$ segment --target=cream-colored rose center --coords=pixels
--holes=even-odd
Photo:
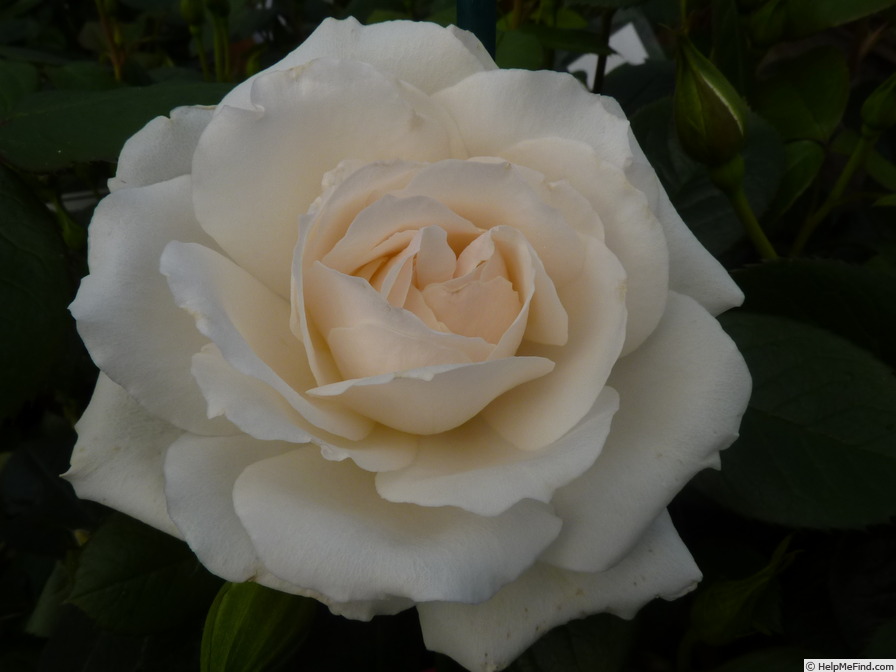
[[[490,232],[484,232],[471,240],[469,235],[456,235],[450,239],[444,230],[436,226],[425,226],[416,231],[404,231],[390,236],[383,254],[352,273],[367,280],[392,306],[409,310],[431,329],[471,337],[479,337],[495,345],[522,309],[522,304],[509,272],[503,251],[497,247]]]

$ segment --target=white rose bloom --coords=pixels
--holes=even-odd
[[[664,508],[698,470],[718,466],[718,452],[734,440],[751,381],[740,354],[712,316],[741,302],[742,295],[719,264],[701,247],[676,214],[614,100],[590,94],[569,74],[499,70],[478,42],[464,31],[408,21],[372,25],[327,20],[290,56],[235,88],[217,107],[186,107],[151,122],[124,145],[118,171],[90,226],[89,274],[71,308],[92,357],[103,372],[80,425],[69,478],[80,496],[107,504],[186,541],[210,571],[232,582],[250,581],[322,600],[335,612],[361,620],[417,605],[426,644],[474,670],[500,670],[551,626],[602,610],[630,618],[646,601],[688,592],[701,576]]]

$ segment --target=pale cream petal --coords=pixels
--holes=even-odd
[[[473,73],[497,67],[482,45],[472,34],[452,26],[446,29],[431,23],[403,21],[393,21],[364,26],[351,16],[342,21],[327,18],[318,27],[298,48],[276,64],[255,76],[300,65],[319,58],[334,58],[366,62],[407,82],[428,93],[447,87]],[[228,105],[247,108],[251,105],[248,90],[252,77],[230,92],[223,102]]]
[[[154,184],[185,175],[190,174],[194,152],[202,132],[212,118],[214,108],[201,106],[176,107],[168,117],[160,116],[152,120],[125,142],[118,160],[116,174],[108,183],[110,191],[126,188]]]
[[[229,437],[202,437],[186,434],[173,443],[166,454],[164,462],[165,490],[169,514],[183,537],[205,567],[227,581],[242,582],[254,580],[264,571],[249,537],[236,514],[233,503],[233,487],[238,476],[251,464],[296,449],[295,444],[273,441],[263,441],[244,435]]]
[[[376,493],[372,475],[346,462],[323,461],[314,451],[299,450],[250,465],[237,480],[233,495],[236,510],[266,568],[285,581],[322,594],[338,602],[406,597],[416,601],[438,599],[481,601],[525,570],[559,531],[560,523],[541,502],[523,501],[500,516],[486,518],[452,507],[425,507],[387,502]]]
[[[538,170],[550,179],[566,182],[587,199],[600,217],[604,227],[606,245],[619,260],[627,274],[626,304],[628,311],[627,335],[623,353],[633,351],[650,335],[662,316],[669,287],[669,253],[663,228],[650,208],[644,195],[630,184],[623,171],[600,159],[596,151],[584,143],[558,138],[544,138],[523,141],[502,151],[503,157]]]
[[[548,71],[494,70],[471,75],[457,84],[434,95],[434,99],[448,110],[455,121],[470,156],[500,156],[503,150],[523,140],[550,137],[560,137],[583,142],[594,148],[602,160],[623,169],[632,162],[632,149],[629,143],[629,122],[615,115],[616,101],[592,94],[571,74]]]
[[[542,357],[514,357],[472,364],[433,366],[327,385],[308,391],[312,396],[337,400],[364,416],[398,430],[421,435],[434,434],[455,428],[479,413],[489,402],[513,388],[549,373],[555,367],[552,361]]]
[[[166,244],[173,239],[215,246],[194,220],[190,198],[190,178],[186,176],[150,186],[116,191],[98,205],[90,226],[88,262],[92,273],[81,281],[78,294],[70,309],[77,322],[78,331],[95,363],[152,413],[192,433],[216,435],[232,433],[235,429],[223,418],[209,420],[204,397],[190,374],[190,360],[209,340],[196,329],[193,319],[178,307],[159,268],[159,259]]]
[[[372,428],[372,423],[352,412],[330,404],[321,404],[304,393],[315,385],[304,356],[304,349],[289,329],[289,304],[243,270],[224,257],[200,245],[171,242],[166,248],[161,260],[161,267],[177,303],[195,318],[198,329],[218,347],[227,361],[240,372],[256,378],[271,387],[310,423],[332,433],[352,439],[363,438]]]
[[[119,386],[101,372],[92,399],[76,426],[78,438],[71,457],[71,467],[63,476],[72,484],[79,497],[110,506],[171,535],[180,537],[180,533],[167,513],[162,468],[166,450],[185,432],[150,414]]]
[[[582,571],[598,571],[612,566],[624,557],[650,523],[699,470],[718,465],[719,451],[734,441],[751,391],[751,378],[738,349],[716,321],[694,299],[672,293],[668,310],[654,334],[635,352],[619,361],[608,382],[620,393],[620,406],[604,450],[592,468],[576,481],[558,491],[552,503],[564,520],[563,534],[542,559],[561,566]]]
[[[672,600],[693,589],[702,576],[666,513],[662,512],[626,557],[611,569],[600,573],[575,573],[544,564],[538,564],[483,604],[467,604],[436,602],[417,605],[426,648],[449,655],[472,672],[492,672],[503,669],[540,637],[557,625],[595,613],[607,612],[631,619],[643,605],[657,597]]]
[[[585,238],[583,244],[586,260],[580,278],[557,289],[560,300],[570,316],[568,342],[560,347],[527,342],[518,350],[518,355],[542,357],[555,362],[556,366],[550,374],[505,393],[483,411],[483,417],[504,437],[525,450],[542,448],[556,441],[578,423],[591,408],[605,384],[625,339],[625,273],[616,259],[598,240]]]
[[[348,378],[360,378],[438,364],[461,363],[485,360],[494,347],[482,339],[434,331],[409,311],[393,306],[363,279],[343,274],[328,268],[317,262],[305,271],[303,289],[309,327],[320,333],[335,358],[340,374],[339,378],[325,382],[331,383]]]
[[[283,297],[289,297],[292,254],[298,238],[299,219],[321,193],[323,176],[346,158],[368,161],[382,159],[433,160],[456,155],[456,138],[450,118],[423,93],[361,62],[320,59],[296,68],[268,73],[251,81],[252,110],[221,106],[201,137],[193,160],[194,202],[197,217],[204,228],[236,262]]]
[[[385,471],[402,468],[410,464],[416,453],[416,438],[378,425],[360,441],[352,441],[324,431],[310,423],[271,387],[256,378],[241,373],[231,366],[214,346],[209,346],[194,357],[192,370],[209,401],[209,412],[215,414],[222,413],[246,434],[267,441],[284,441],[292,443],[313,443],[320,447],[322,455],[327,459],[334,460],[352,459],[358,466],[369,471]]]
[[[390,501],[413,503],[424,506],[455,506],[480,515],[491,516],[500,514],[524,498],[550,503],[555,490],[580,476],[596,459],[610,430],[612,417],[618,406],[618,398],[614,390],[605,387],[594,406],[582,422],[555,443],[540,450],[522,451],[504,440],[482,421],[475,419],[453,431],[421,439],[417,459],[407,468],[378,475],[376,481],[379,494]]]
[[[625,168],[626,176],[632,184],[646,194],[652,208],[663,227],[669,248],[670,260],[670,290],[693,297],[712,314],[716,315],[743,302],[743,294],[720,263],[715,259],[695,237],[676,211],[655,172],[633,134],[629,128],[627,135],[634,160]],[[625,116],[617,101],[606,97],[604,103],[607,110],[623,121]]]

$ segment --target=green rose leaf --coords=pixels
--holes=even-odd
[[[120,514],[113,514],[96,532],[84,548],[78,566],[69,600],[88,614],[102,627],[113,631],[144,634],[166,630],[175,626],[208,606],[221,581],[208,573],[199,563],[190,549],[181,541]]]
[[[28,63],[2,60],[0,64],[0,113],[4,113],[15,106],[18,101],[25,96],[37,90],[39,83],[39,75],[36,67]]]
[[[62,237],[51,212],[12,171],[0,165],[0,304],[3,308],[0,342],[0,368],[3,372],[4,383],[0,397],[0,418],[13,412],[36,392],[52,369],[63,340],[68,318],[66,308],[71,292]]]
[[[49,171],[61,169],[73,163],[100,160],[116,161],[125,140],[156,116],[168,114],[174,107],[191,104],[215,104],[229,90],[230,85],[183,82],[95,91],[66,90],[38,92],[21,100],[15,108],[0,116],[0,159],[30,171]]]
[[[253,583],[228,583],[221,588],[208,614],[202,641],[200,672],[264,672],[299,645],[313,622],[318,603],[309,598],[284,593]]]
[[[758,632],[769,634],[778,629],[780,618],[780,596],[776,584],[776,579],[792,560],[795,554],[787,553],[788,539],[778,546],[768,564],[752,575],[739,579],[719,579],[708,582],[697,591],[691,610],[691,636],[697,640],[716,646],[724,645],[744,636]]]
[[[845,110],[849,92],[849,72],[843,53],[836,47],[825,46],[814,49],[799,56],[779,64],[768,78],[760,82],[754,102],[755,111],[768,120],[777,128],[785,140],[807,139],[825,142],[836,128]]]
[[[744,516],[787,526],[811,528],[857,528],[887,521],[896,513],[896,490],[892,487],[896,474],[896,384],[891,369],[867,351],[822,328],[780,317],[739,311],[721,316],[720,321],[741,349],[754,378],[753,396],[742,424],[740,440],[722,454],[722,471],[706,471],[694,479],[697,488],[712,499]]]
[[[865,349],[890,366],[896,367],[896,341],[892,338],[896,330],[896,277],[889,273],[865,267],[853,266],[834,261],[814,260],[794,260],[756,266],[734,272],[734,277],[746,295],[744,310],[780,316],[817,326],[840,336]]]

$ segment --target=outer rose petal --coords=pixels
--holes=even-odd
[[[362,441],[357,442],[324,432],[310,423],[270,386],[255,378],[241,373],[232,367],[213,345],[194,356],[192,371],[208,399],[210,416],[222,413],[246,434],[265,441],[279,440],[297,444],[312,442],[319,446],[325,459],[338,461],[349,458],[366,471],[387,471],[402,468],[411,463],[417,451],[416,437],[378,425]]]
[[[103,372],[122,386],[151,412],[186,430],[200,434],[228,434],[235,430],[224,418],[208,420],[205,400],[190,373],[190,359],[209,341],[196,328],[193,320],[175,304],[164,278],[159,272],[159,257],[169,240],[196,241],[214,247],[214,243],[201,231],[192,214],[189,176],[183,176],[170,181],[135,189],[124,189],[114,192],[100,203],[91,222],[88,260],[91,272],[82,282],[77,296],[70,309],[77,322],[79,332],[93,359]]]
[[[296,445],[283,442],[260,441],[244,435],[232,437],[200,437],[186,433],[171,445],[164,459],[165,489],[169,514],[201,562],[212,572],[228,581],[239,582],[254,580],[264,571],[247,534],[235,513],[233,503],[233,486],[236,479],[249,464],[297,449]]]
[[[584,420],[555,443],[536,451],[522,451],[499,436],[483,422],[475,420],[453,431],[421,439],[417,460],[406,469],[376,475],[377,490],[385,499],[395,502],[409,502],[425,506],[455,506],[480,515],[489,516],[498,515],[525,498],[549,503],[556,489],[578,477],[594,462],[601,450],[613,416],[618,407],[618,397],[612,388],[604,388],[596,403]]]
[[[661,318],[665,308],[669,285],[669,254],[663,229],[650,209],[644,194],[630,184],[622,170],[601,160],[597,152],[587,144],[559,138],[543,138],[523,141],[502,151],[502,156],[537,170],[552,180],[565,180],[585,196],[599,215],[605,230],[605,243],[619,260],[626,272],[626,303],[628,316],[623,354],[633,351],[649,336]]]
[[[289,329],[289,304],[225,257],[203,246],[172,241],[166,248],[160,262],[161,271],[167,278],[176,302],[196,319],[197,328],[215,343],[229,363],[241,373],[252,376],[272,387],[312,424],[347,438],[360,439],[370,432],[373,423],[349,411],[315,399],[308,399],[303,393],[314,384],[303,356],[303,349]]]
[[[190,174],[194,152],[201,134],[213,116],[214,107],[191,106],[175,108],[168,117],[156,117],[133,136],[127,140],[120,154],[115,177],[109,180],[110,191],[124,188],[149,185]]]
[[[627,554],[645,529],[697,471],[718,465],[718,452],[734,441],[751,389],[751,380],[742,357],[719,323],[691,298],[671,293],[666,314],[654,334],[636,352],[618,361],[609,382],[620,394],[620,407],[602,454],[591,469],[573,483],[558,491],[552,502],[565,525],[556,543],[541,557],[544,561],[578,571],[600,571],[612,566]]]
[[[291,260],[298,235],[298,220],[320,194],[323,176],[346,158],[371,161],[383,158],[429,161],[451,157],[462,151],[449,115],[418,90],[363,63],[322,59],[290,70],[272,72],[253,80],[251,90],[252,110],[221,106],[202,136],[193,160],[194,206],[201,225],[236,262],[282,296],[289,297]]]
[[[435,602],[418,605],[424,640],[429,649],[447,654],[473,672],[492,672],[507,666],[532,643],[551,628],[573,619],[600,612],[612,613],[630,619],[643,604],[659,596],[672,600],[694,588],[702,575],[678,535],[667,513],[663,511],[627,556],[615,566],[604,572],[591,574],[571,572],[542,564],[537,565],[481,605]]]
[[[182,536],[167,514],[162,466],[166,450],[183,432],[165,421],[151,415],[108,377],[100,373],[91,402],[76,425],[78,439],[71,457],[71,467],[63,476],[71,482],[79,496],[112,507],[176,537]]]
[[[626,174],[631,183],[646,194],[653,210],[663,227],[670,253],[670,289],[692,297],[707,309],[713,316],[743,303],[743,294],[722,266],[696,238],[678,214],[633,134],[629,128],[628,139],[634,160],[626,168]],[[604,98],[605,106],[608,111],[624,121],[625,115],[617,101],[609,98]]]
[[[561,523],[544,505],[527,499],[500,516],[485,518],[451,507],[428,508],[386,502],[375,491],[372,475],[346,462],[323,461],[315,450],[301,450],[253,464],[237,479],[234,491],[235,508],[266,567],[281,579],[318,592],[340,602],[405,596],[415,601],[439,599],[481,601],[525,570],[558,533]]]
[[[250,109],[249,90],[253,79],[271,72],[298,66],[319,58],[334,58],[366,62],[383,72],[389,73],[427,93],[431,93],[451,85],[476,72],[497,67],[482,45],[472,34],[452,26],[446,30],[429,23],[398,21],[363,26],[351,16],[342,22],[328,18],[293,52],[277,63],[234,88],[223,100],[221,104]]]
[[[332,612],[356,619],[369,620],[373,615],[396,613],[411,606],[410,602],[402,600],[389,600],[343,603],[333,602],[320,594],[286,582],[271,574],[260,562],[249,537],[235,513],[233,503],[233,488],[236,478],[252,463],[297,449],[294,444],[258,441],[247,436],[229,437],[223,439],[183,435],[170,449],[165,458],[166,488],[170,512],[188,543],[206,567],[228,581],[254,581],[284,592],[308,596],[327,603]]]
[[[628,138],[629,123],[612,112],[608,103],[611,99],[590,94],[573,75],[547,71],[495,70],[471,75],[457,84],[434,95],[434,99],[446,108],[455,120],[470,156],[501,156],[502,150],[523,140],[550,137],[560,137],[583,142],[595,148],[602,160],[622,169],[632,161],[632,152]],[[612,111],[617,108],[613,100]]]

